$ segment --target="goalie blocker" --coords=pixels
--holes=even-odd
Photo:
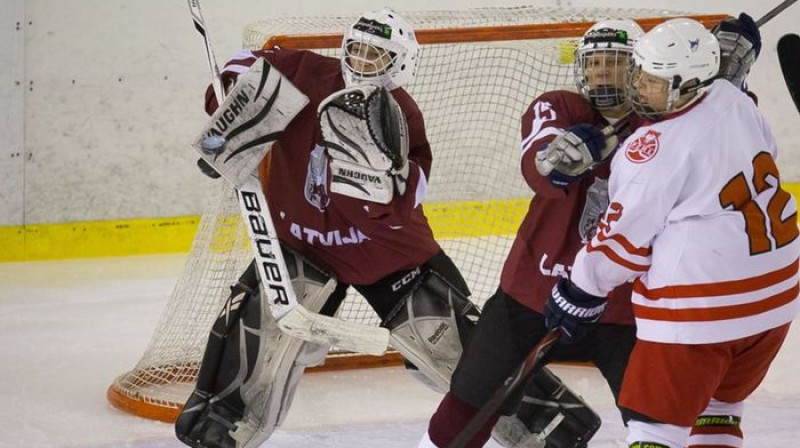
[[[222,176],[238,189],[253,175],[260,162],[291,121],[309,102],[307,96],[300,91],[287,79],[262,58],[252,65],[249,70],[239,76],[235,85],[226,99],[214,113],[192,145],[201,157],[197,164],[205,174],[214,177],[214,171]]]

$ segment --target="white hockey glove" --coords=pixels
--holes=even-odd
[[[220,107],[216,110],[193,143],[193,147],[198,151],[202,158],[198,165],[205,174],[211,177],[221,176],[238,188],[251,178],[259,163],[294,117],[309,103],[308,98],[277,70],[273,69],[266,59],[260,58],[247,71],[239,76],[236,84]]]
[[[567,132],[557,137],[535,155],[535,162],[537,170],[542,176],[546,176],[556,186],[565,187],[570,183],[580,178],[583,174],[594,166],[607,158],[617,146],[619,142],[618,137],[614,134],[606,136],[601,129],[589,124],[578,124],[567,129]]]
[[[409,145],[406,119],[399,105],[385,88],[373,86],[360,86],[343,89],[331,95],[320,103],[318,111],[324,146],[329,156],[332,176],[331,187],[332,192],[355,198],[385,204],[389,204],[396,193],[401,195],[405,192],[409,169],[408,160]]]
[[[719,77],[729,80],[738,88],[743,89],[746,76],[760,53],[761,45],[761,38],[759,29],[751,17],[745,13],[741,13],[738,18],[728,18],[719,23],[712,31],[719,41],[721,53],[719,73]]]

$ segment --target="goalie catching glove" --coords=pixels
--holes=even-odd
[[[603,130],[588,124],[578,124],[567,129],[567,132],[557,137],[536,154],[535,161],[537,170],[542,176],[546,176],[552,184],[562,188],[581,177],[585,172],[604,160],[612,153],[619,143],[618,137],[614,134],[606,135]]]
[[[324,146],[330,159],[331,177],[331,192],[355,198],[388,205],[395,193],[404,194],[409,173],[408,156],[409,149],[408,132],[405,116],[399,105],[385,88],[373,86],[359,86],[341,90],[331,95],[320,103],[318,111]]]

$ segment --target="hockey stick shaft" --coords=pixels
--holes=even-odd
[[[384,328],[366,325],[322,315],[308,311],[298,301],[292,286],[277,234],[265,196],[256,177],[251,178],[237,190],[241,214],[247,227],[259,274],[271,313],[275,317],[277,325],[286,334],[315,343],[334,345],[344,350],[375,355],[382,355],[389,346],[389,331]]]
[[[542,365],[542,360],[557,342],[561,335],[559,328],[550,331],[533,347],[520,365],[512,375],[508,377],[492,396],[463,428],[447,448],[465,448],[475,435],[492,416],[496,414],[505,401],[520,387],[527,383],[531,377]]]
[[[800,37],[796,34],[785,34],[778,42],[777,48],[778,50],[778,57],[784,79],[796,108],[800,113]]]
[[[212,76],[212,84],[216,99],[218,104],[221,105],[224,99],[224,93],[219,70],[207,31],[207,29],[198,0],[188,0],[188,3],[196,31],[202,36],[205,46],[208,66]]]
[[[292,336],[317,343],[335,345],[345,350],[370,354],[380,355],[388,348],[389,332],[385,329],[342,320],[307,311],[299,304],[293,288],[271,215],[257,176],[253,176],[236,190],[237,198],[242,216],[247,228],[254,254],[256,266],[270,310],[282,331]],[[187,0],[195,27],[204,42],[209,69],[212,75],[212,84],[218,104],[222,106],[225,96],[219,70],[208,35],[199,0]]]
[[[756,25],[760,28],[784,10],[796,2],[798,0],[785,0],[768,12],[766,14],[756,21]]]

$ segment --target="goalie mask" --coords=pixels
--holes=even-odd
[[[349,29],[342,43],[342,71],[347,86],[358,84],[369,84],[392,89],[406,85],[413,81],[417,69],[420,49],[413,30],[409,23],[388,7],[377,11],[363,14]]]
[[[638,115],[651,120],[658,120],[669,114],[683,110],[698,100],[713,81],[719,69],[720,51],[718,40],[696,20],[683,18],[668,20],[649,31],[635,46],[627,89],[633,109]]]
[[[638,39],[643,35],[643,31],[637,23],[631,20],[605,20],[597,23],[590,28],[581,39],[575,52],[574,71],[577,89],[596,108],[601,110],[615,108],[625,103],[625,81],[633,46]]]

